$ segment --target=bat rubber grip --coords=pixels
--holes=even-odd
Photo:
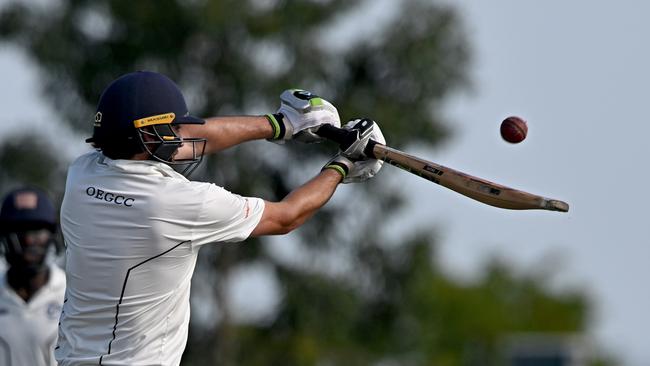
[[[340,145],[346,144],[350,144],[356,140],[356,134],[352,131],[336,127],[330,124],[323,124],[316,132],[316,134],[331,141],[335,142]]]
[[[315,133],[320,136],[324,138],[332,141],[336,143],[340,146],[349,146],[356,141],[357,137],[357,133],[352,131],[341,128],[339,128],[329,124],[325,124],[318,128],[318,129]],[[377,142],[369,140],[364,152],[368,157],[374,158],[373,148]]]

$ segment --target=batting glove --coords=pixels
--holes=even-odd
[[[365,154],[365,150],[368,144],[369,140],[374,139],[376,142],[385,143],[384,137],[378,125],[374,121],[367,118],[362,119],[355,119],[348,122],[346,124],[343,128],[351,131],[356,134],[356,139],[350,143],[346,144],[340,146],[341,153],[352,160],[363,160],[369,157]]]
[[[307,91],[298,89],[290,89],[283,92],[280,97],[281,101],[280,107],[275,114],[265,115],[274,129],[274,136],[270,140],[280,144],[287,140],[294,139],[301,142],[310,143],[323,141],[321,137],[314,133],[322,124],[331,124],[337,127],[341,125],[337,109],[329,102]]]
[[[344,149],[326,164],[323,169],[334,169],[341,173],[343,177],[342,183],[356,183],[365,181],[375,176],[382,167],[384,162],[381,160],[367,157],[364,151],[370,139],[385,145],[385,139],[379,127],[374,121],[367,119],[357,119],[348,122],[343,128],[357,132],[357,139],[348,146],[342,146],[341,149]]]

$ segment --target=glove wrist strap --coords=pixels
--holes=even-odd
[[[273,114],[266,114],[265,116],[268,121],[273,129],[273,136],[270,140],[280,140],[284,139],[286,132],[286,127],[283,120],[284,116],[280,113]]]
[[[334,161],[332,161],[323,167],[321,171],[323,171],[327,169],[332,169],[336,171],[341,174],[343,179],[348,175],[349,171],[349,167],[345,164],[340,162]]]

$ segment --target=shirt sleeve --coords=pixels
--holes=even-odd
[[[245,240],[255,228],[261,219],[264,208],[264,202],[261,198],[245,197],[230,192],[223,188],[213,184],[208,184],[204,192],[202,203],[192,230],[192,241],[194,245],[201,245],[214,242],[237,242]]]

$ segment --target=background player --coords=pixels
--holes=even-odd
[[[65,289],[65,276],[62,270],[48,260],[48,253],[54,250],[54,234],[57,228],[56,212],[54,206],[45,193],[39,189],[29,188],[21,188],[8,193],[3,201],[0,213],[0,232],[8,269],[0,281],[0,365],[56,365],[53,352],[57,334],[57,326]]]

